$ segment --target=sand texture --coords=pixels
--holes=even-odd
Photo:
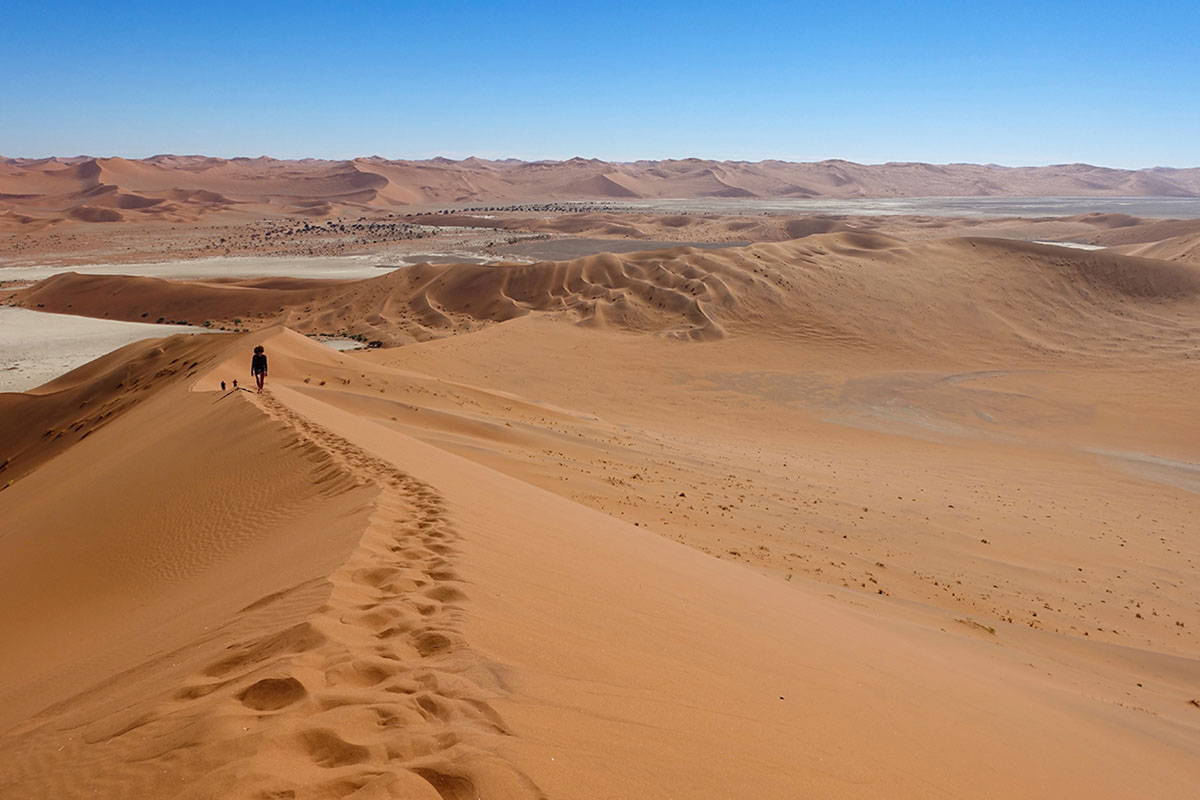
[[[1200,781],[1200,371],[1200,265],[1110,250],[1087,251],[984,237],[912,241],[872,232],[833,230],[799,239],[712,250],[685,247],[527,264],[422,264],[365,280],[266,279],[214,281],[66,274],[0,296],[28,308],[126,320],[207,321],[249,332],[171,336],[130,344],[27,393],[0,395],[0,798],[114,798],[750,798],[1193,798]],[[300,334],[348,332],[390,347],[340,354]],[[249,382],[249,351],[262,343],[271,361],[266,394],[219,386]],[[389,191],[361,165],[328,179],[333,192]],[[129,166],[149,187],[173,162]],[[6,168],[89,171],[85,163]]]

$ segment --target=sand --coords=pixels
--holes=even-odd
[[[197,280],[295,277],[322,280],[352,279],[371,277],[403,263],[387,264],[372,256],[352,256],[326,257],[221,257],[129,263],[65,264],[41,264],[34,266],[10,266],[0,270],[0,278],[13,282],[30,283],[68,272],[84,275],[128,275],[148,277],[167,277],[185,280]]]
[[[27,394],[0,394],[0,642],[0,790],[5,796],[226,798],[965,797],[1191,798],[1200,776],[1198,531],[1200,440],[1194,423],[1200,270],[1184,262],[984,238],[913,242],[872,233],[838,232],[722,250],[683,248],[518,265],[426,264],[365,280],[184,282],[143,277],[59,276],[10,296],[13,303],[123,318],[154,314],[241,321],[250,333],[171,337],[127,346]],[[340,328],[406,346],[340,354],[299,334]],[[271,357],[267,394],[220,390],[219,381],[246,376],[253,344]]]
[[[527,239],[575,237],[709,243],[783,240],[837,230],[872,230],[911,239],[972,234],[1110,244],[1141,244],[1198,231],[1200,169],[1115,170],[1081,164],[1020,169],[968,164],[727,162],[693,159],[615,163],[579,158],[556,162],[466,160],[392,161],[372,157],[340,161],[255,159],[165,155],[138,160],[87,157],[36,159],[0,158],[0,266],[86,265],[270,256],[319,258],[373,253],[393,259],[430,252],[493,258]],[[1180,216],[1176,233],[1135,234],[1129,220]],[[558,259],[586,254],[578,250],[546,255]],[[1114,224],[1127,229],[1108,237]]]
[[[214,223],[174,224],[152,220],[130,220],[104,225],[77,222],[42,230],[22,229],[0,237],[0,287],[34,281],[68,271],[90,274],[126,274],[187,279],[294,277],[333,279],[368,277],[379,270],[423,263],[490,263],[510,261],[561,260],[608,252],[622,253],[679,246],[721,248],[840,232],[876,233],[916,242],[969,236],[1005,238],[1080,247],[1113,247],[1122,252],[1196,263],[1195,237],[1200,234],[1200,220],[1140,217],[1096,211],[1067,217],[1011,217],[896,214],[759,212],[753,201],[743,200],[717,211],[672,211],[582,203],[543,203],[489,207],[484,211],[405,212],[399,224],[393,211],[365,210],[367,216],[332,215],[315,223],[278,215],[268,207],[248,209]],[[360,235],[354,228],[363,225],[402,225],[417,233],[396,239]]]
[[[909,363],[943,358],[950,340],[1000,364],[1007,355],[1035,361],[1054,356],[1094,361],[1118,354],[1129,357],[1157,350],[1186,358],[1196,326],[1191,299],[1200,284],[1200,272],[1190,264],[1007,240],[967,238],[914,243],[876,234],[843,232],[810,236],[792,241],[713,250],[683,247],[621,255],[601,254],[568,261],[525,264],[422,264],[386,272],[370,280],[322,281],[285,279],[203,282],[107,275],[60,274],[33,287],[0,294],[0,301],[46,310],[132,320],[155,319],[237,328],[281,323],[306,334],[347,334],[392,345],[477,331],[496,323],[527,316],[549,316],[589,326],[642,332],[695,341],[749,334],[791,338],[853,353],[902,353]],[[1134,306],[1143,312],[1126,320]]]
[[[954,197],[979,198],[1048,197],[1195,197],[1200,194],[1200,169],[1116,170],[1083,164],[1011,168],[992,165],[897,163],[866,165],[836,160],[812,163],[774,161],[736,162],[693,159],[618,163],[578,158],[557,162],[465,160],[391,161],[375,157],[336,161],[318,160],[233,159],[167,155],[138,160],[87,157],[38,159],[0,158],[0,193],[6,225],[43,227],[67,220],[106,225],[139,218],[181,223],[240,213],[251,207],[269,207],[277,214],[321,218],[335,208],[371,208],[482,201],[490,203],[592,199],[619,201],[660,198],[759,199]]]

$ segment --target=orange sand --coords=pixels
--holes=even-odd
[[[1153,259],[975,239],[920,244],[844,233],[713,253],[684,249],[517,267],[427,266],[363,282],[253,286],[56,277],[16,299],[125,318],[171,307],[221,320],[238,312],[264,328],[240,335],[177,337],[129,346],[26,395],[0,395],[0,574],[0,796],[237,798],[702,797],[1192,797],[1200,776],[1198,529],[1200,436],[1194,422],[1200,269]],[[338,325],[408,344],[403,348],[340,355],[280,325],[311,331]],[[219,391],[219,380],[247,380],[249,349],[262,342],[272,362],[267,395]]]
[[[1120,214],[1091,214],[1055,219],[951,219],[927,216],[858,218],[821,216],[628,213],[614,211],[613,202],[670,198],[763,199],[950,197],[997,197],[1200,196],[1200,169],[1116,170],[1083,164],[1011,168],[992,165],[899,163],[868,165],[836,160],[815,163],[714,161],[695,159],[617,163],[578,158],[560,162],[464,160],[390,161],[375,157],[340,161],[162,155],[140,160],[86,157],[37,159],[0,158],[0,258],[6,261],[84,263],[237,254],[324,255],[376,251],[445,252],[449,243],[472,252],[502,253],[512,234],[573,235],[676,241],[774,241],[841,230],[874,231],[914,238],[972,235],[1038,239],[1068,239],[1106,245],[1144,244],[1200,231],[1197,220],[1143,220]],[[412,249],[416,242],[442,244],[441,249]],[[461,214],[428,213],[448,208],[467,209]],[[463,227],[479,234],[464,242]]]

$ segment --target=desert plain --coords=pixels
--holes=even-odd
[[[1191,798],[1200,776],[1200,220],[1084,209],[1066,216],[788,211],[787,203],[917,198],[1196,198],[1200,171],[760,162],[283,161],[167,156],[144,159],[0,160],[0,299],[5,311],[170,326],[0,401],[0,796],[6,798],[871,798]],[[262,344],[271,362],[265,393],[250,392],[249,352]],[[338,352],[319,340],[332,337],[374,346]]]

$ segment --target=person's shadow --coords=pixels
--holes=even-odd
[[[213,402],[214,404],[238,392],[246,392],[252,394],[257,394],[257,392],[246,387],[239,386],[239,387],[227,389],[217,398]]]

